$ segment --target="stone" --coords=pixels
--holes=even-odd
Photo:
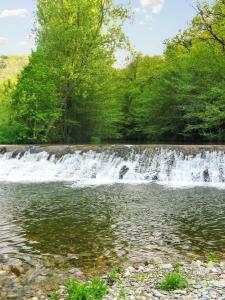
[[[136,271],[134,267],[130,266],[126,269],[127,272],[132,273]]]
[[[2,270],[9,272],[11,271],[11,267],[8,265],[3,265],[2,268]]]
[[[160,257],[156,257],[152,259],[152,262],[155,264],[159,264],[159,265],[163,263],[162,259]]]
[[[217,268],[213,267],[213,269],[212,267],[210,271],[212,272],[210,273],[218,273],[218,272]]]
[[[125,273],[123,275],[124,278],[128,277],[132,274],[128,271],[125,271]]]
[[[191,263],[191,267],[194,268],[200,268],[201,267],[201,263],[198,259],[198,261],[194,261]]]
[[[197,289],[201,289],[203,287],[199,284],[196,284],[192,286],[194,287],[192,288]]]
[[[146,269],[142,266],[140,266],[138,270],[138,271],[142,272]]]
[[[185,300],[198,300],[200,299],[196,296],[197,297],[190,295],[186,296],[185,296],[180,299]]]
[[[168,270],[173,268],[172,264],[165,264],[161,265],[161,268],[164,269],[168,269]]]
[[[8,272],[4,270],[0,270],[0,276],[5,276],[9,273]]]
[[[218,298],[218,294],[215,290],[211,290],[209,293],[210,300],[211,299],[217,299]]]
[[[159,298],[164,297],[164,295],[157,290],[153,289],[152,292],[153,296]]]
[[[219,280],[217,281],[213,281],[212,284],[214,287],[221,288],[225,288],[225,280]]]
[[[83,273],[77,268],[73,268],[69,270],[69,273],[74,275],[75,276],[79,277],[83,276]]]
[[[176,290],[175,293],[178,294],[182,295],[186,295],[187,291],[186,293],[186,290]]]
[[[123,179],[126,174],[129,170],[129,169],[125,164],[121,169],[119,173],[119,179]]]
[[[210,262],[207,263],[207,265],[209,268],[213,268],[214,267],[214,263],[210,261]]]

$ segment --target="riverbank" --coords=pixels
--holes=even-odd
[[[100,279],[108,286],[108,291],[103,300],[159,300],[209,300],[214,299],[221,300],[225,300],[225,261],[220,262],[185,261],[175,263],[157,257],[142,264],[130,266],[119,272],[115,271],[104,276]],[[47,277],[42,276],[39,287],[32,284],[32,278],[35,274],[31,275],[30,270],[23,265],[0,264],[0,279],[1,283],[0,298],[2,300],[66,300],[66,285],[54,285],[50,286]],[[166,291],[162,289],[161,283],[164,281],[168,274],[175,274],[175,277],[181,276],[187,285],[182,288],[176,288],[172,291]],[[77,268],[75,274],[63,274],[62,284],[65,284],[69,277],[73,277],[80,281],[89,280]],[[22,296],[24,290],[25,295],[29,290],[30,297]],[[169,287],[175,283],[170,280]],[[48,294],[45,294],[44,290],[49,290]],[[41,275],[36,273],[36,277]],[[8,287],[3,283],[7,283]]]
[[[216,263],[210,262],[193,261],[191,262],[183,262],[172,264],[167,261],[163,261],[159,258],[155,258],[149,262],[146,262],[138,267],[129,266],[125,271],[120,274],[113,273],[103,277],[103,281],[109,285],[108,294],[102,299],[107,300],[119,300],[123,299],[132,300],[155,300],[159,299],[166,300],[209,300],[214,299],[221,300],[225,300],[225,262]],[[176,289],[173,291],[166,291],[162,289],[161,284],[165,279],[168,274],[175,274],[175,278],[179,274],[187,283],[187,287]],[[62,300],[66,299],[65,287],[61,286],[60,294],[62,295],[58,299]],[[51,297],[41,298],[42,299],[54,299]],[[31,300],[40,300],[36,297]],[[170,285],[172,284],[170,279]]]

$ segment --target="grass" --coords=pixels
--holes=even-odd
[[[23,68],[28,62],[28,55],[13,55],[5,56],[7,55],[4,55],[0,56],[0,83],[5,82],[3,81],[11,79],[14,80],[19,73],[20,73]]]
[[[119,278],[119,274],[115,271],[113,271],[107,275],[107,280],[106,278],[107,285],[111,286],[115,284],[118,280]]]
[[[188,287],[188,283],[187,281],[180,272],[173,271],[175,272],[169,273],[167,274],[164,279],[158,286],[159,289],[166,291],[172,291],[180,289],[183,289]]]
[[[104,282],[99,278],[96,277],[89,281],[85,282],[77,282],[75,278],[71,278],[66,285],[65,298],[65,300],[102,300],[103,298],[107,293],[108,288]],[[51,293],[51,299],[56,300],[60,299],[61,295],[62,294],[58,291]]]
[[[126,290],[125,289],[121,289],[119,292],[118,297],[121,299],[125,299],[126,298],[128,294]]]
[[[59,291],[55,291],[50,294],[51,299],[55,300],[59,300],[61,296],[61,292]]]
[[[115,284],[116,283],[121,283],[121,281],[119,277],[119,273],[117,271],[113,271],[107,275],[107,285],[111,286]]]
[[[137,273],[133,275],[134,280],[142,283],[146,280],[147,275],[144,273]]]
[[[214,252],[212,251],[208,253],[207,256],[207,257],[210,262],[217,263],[219,260],[217,254]]]

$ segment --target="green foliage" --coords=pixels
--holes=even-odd
[[[9,58],[9,56],[5,55],[1,55],[0,58],[5,60]]]
[[[61,292],[59,291],[54,291],[56,292],[52,292],[50,295],[51,299],[55,300],[59,300],[61,296]]]
[[[188,27],[167,42],[163,56],[148,56],[136,53],[128,65],[121,70],[114,67],[116,50],[121,48],[130,50],[130,46],[123,32],[123,24],[130,14],[126,7],[117,4],[112,0],[67,0],[63,1],[53,0],[38,0],[37,5],[37,50],[33,52],[27,65],[23,69],[16,82],[6,80],[15,76],[27,62],[27,57],[0,57],[3,62],[0,71],[0,143],[95,143],[115,141],[186,143],[225,143],[225,0],[201,1],[196,7],[197,13]]]
[[[55,83],[55,77],[50,76],[48,67],[42,62],[42,55],[39,53],[34,53],[30,60],[29,64],[23,70],[18,79],[18,84],[12,94],[12,102],[11,107],[13,111],[14,121],[18,124],[17,129],[17,140],[20,142],[32,142],[34,143],[51,141],[50,136],[54,137],[54,130],[56,126],[56,123],[59,119],[61,115],[60,105],[58,97],[58,92]]]
[[[217,254],[214,252],[212,251],[207,254],[207,259],[212,262],[215,263],[217,263],[219,260]]]
[[[128,16],[128,9],[122,6],[114,4],[112,0],[107,1],[97,0],[84,0],[80,1],[67,0],[63,1],[53,0],[38,0],[37,5],[37,50],[32,53],[29,62],[20,75],[15,89],[12,94],[11,110],[13,122],[17,125],[17,142],[41,143],[58,142],[71,143],[98,141],[109,139],[117,139],[121,136],[118,129],[121,119],[120,106],[117,105],[114,95],[115,88],[114,83],[114,71],[113,66],[115,59],[114,55],[117,49],[127,47],[128,44],[122,30],[123,25]]]
[[[120,283],[121,281],[119,278],[119,273],[117,271],[114,271],[110,272],[107,276],[107,284],[110,286],[114,285],[116,283]]]
[[[120,289],[119,294],[120,295],[118,295],[120,299],[125,299],[126,298],[128,294],[126,290],[124,289]]]
[[[107,287],[104,282],[103,282],[98,278],[93,278],[91,281],[78,283],[74,278],[70,279],[66,286],[66,294],[65,300],[102,300],[105,295],[106,295],[107,291]]]
[[[144,273],[137,273],[133,275],[133,278],[136,280],[134,281],[142,282],[143,283],[146,279],[146,274]]]
[[[185,279],[181,273],[177,272],[172,272],[174,273],[168,273],[165,277],[163,281],[159,284],[158,288],[162,290],[169,291],[171,291],[179,289],[183,289],[188,287],[188,283],[186,279]]]
[[[225,53],[225,31],[221,30],[225,25],[225,2],[219,0],[212,4],[207,4],[205,0],[202,5],[199,4],[196,8],[198,12],[191,25],[184,31],[179,33],[174,39],[167,41],[164,57],[152,57],[137,55],[125,69],[119,72],[118,97],[121,104],[124,117],[122,132],[123,137],[127,140],[159,142],[186,142],[190,143],[209,142],[225,142],[224,130],[225,122]]]

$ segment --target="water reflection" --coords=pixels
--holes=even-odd
[[[223,191],[209,188],[199,188],[179,190],[171,189],[157,185],[117,185],[74,189],[61,183],[46,184],[1,184],[0,195],[0,253],[5,253],[24,259],[28,256],[32,258],[32,264],[36,260],[40,263],[48,258],[53,260],[56,266],[63,269],[73,266],[80,268],[88,273],[102,272],[125,262],[145,260],[157,255],[172,256],[204,256],[207,251],[214,250],[222,252],[225,246],[225,196]],[[62,259],[61,263],[56,263],[60,258]]]

